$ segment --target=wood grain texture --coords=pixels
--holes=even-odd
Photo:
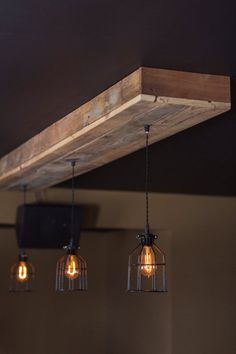
[[[230,82],[229,77],[181,72],[150,68],[140,68],[133,73],[52,125],[0,160],[0,187],[6,189],[16,189],[21,188],[23,184],[27,184],[29,189],[38,190],[49,187],[70,177],[71,169],[67,160],[73,158],[79,159],[75,171],[76,175],[82,174],[142,148],[145,144],[143,129],[144,124],[152,124],[150,142],[153,143],[222,113],[230,109]]]
[[[203,74],[177,71],[173,70],[168,70],[149,68],[142,68],[142,79],[143,93],[158,96],[164,96],[189,99],[221,102],[230,103],[230,78],[225,76]]]

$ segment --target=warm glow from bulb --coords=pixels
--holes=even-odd
[[[141,273],[144,277],[145,276],[149,277],[155,273],[155,267],[156,269],[155,262],[155,255],[151,247],[149,246],[144,246],[141,253]]]
[[[75,279],[79,276],[79,272],[78,259],[76,255],[68,255],[67,257],[65,269],[65,276],[69,279]]]
[[[26,282],[28,279],[28,268],[26,262],[22,261],[20,261],[18,265],[16,273],[16,277],[18,282]]]

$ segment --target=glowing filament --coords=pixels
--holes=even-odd
[[[75,279],[79,276],[79,272],[78,259],[76,255],[68,255],[67,257],[65,269],[65,276],[69,279]]]
[[[144,246],[141,253],[141,274],[144,276],[149,277],[155,273],[156,266],[155,265],[155,255],[151,247],[149,246]]]
[[[28,280],[28,270],[26,262],[22,261],[20,261],[18,265],[17,272],[16,270],[16,275],[17,281],[22,282],[24,282]]]

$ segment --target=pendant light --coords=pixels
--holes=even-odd
[[[128,283],[127,290],[130,292],[167,292],[166,283],[166,268],[165,255],[155,243],[157,236],[151,233],[149,227],[149,192],[148,188],[149,178],[149,136],[150,126],[145,124],[144,129],[146,140],[146,177],[145,186],[146,194],[145,192],[146,200],[146,223],[144,232],[138,235],[137,238],[139,242],[138,246],[133,250],[129,256],[128,265]]]
[[[75,201],[74,192],[74,172],[76,160],[70,161],[72,169],[72,187],[71,189],[72,193],[71,216],[71,235],[69,244],[64,247],[65,251],[65,255],[58,260],[56,270],[56,291],[60,292],[67,291],[83,291],[87,290],[87,265],[85,260],[78,254],[78,250],[75,244],[75,234],[74,211]]]
[[[24,233],[24,219],[23,220],[23,228],[20,235],[19,242],[20,249],[19,250],[19,255],[18,262],[14,264],[11,268],[11,276],[10,291],[13,292],[29,292],[33,290],[33,286],[35,275],[35,269],[33,265],[28,261],[28,256],[23,248],[21,248],[22,238],[22,237]],[[24,207],[23,212],[25,214],[26,196],[26,186],[23,186],[23,203]],[[23,215],[23,219],[24,218],[24,214]]]

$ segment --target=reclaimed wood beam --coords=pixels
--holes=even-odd
[[[75,175],[80,175],[131,153],[144,147],[145,143],[143,128],[145,124],[151,124],[150,144],[163,139],[230,110],[230,78],[225,76],[192,73],[152,68],[141,67],[99,95],[55,123],[7,155],[0,159],[0,189],[19,189],[26,183],[31,190],[39,190],[49,187],[67,179],[71,177],[71,168],[67,160],[72,159],[78,160],[75,170]]]

